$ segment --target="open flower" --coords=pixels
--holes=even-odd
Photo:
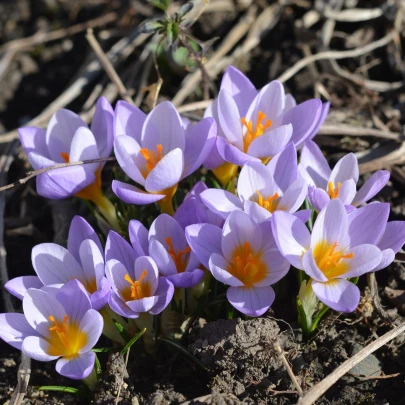
[[[76,280],[72,280],[60,289],[55,296],[45,291],[31,288],[27,291],[23,300],[23,306],[24,314],[12,313],[0,314],[0,338],[16,348],[21,350],[28,356],[39,361],[51,361],[59,358],[56,364],[56,371],[64,376],[74,379],[85,379],[93,370],[95,359],[95,353],[91,350],[97,342],[102,332],[103,326],[103,320],[100,314],[92,308],[88,295],[81,283]]]
[[[191,225],[186,228],[186,237],[189,244],[202,264],[210,270],[214,278],[223,283],[230,286],[227,291],[227,299],[239,311],[250,316],[259,316],[266,312],[273,303],[275,296],[274,290],[271,286],[287,274],[290,265],[283,257],[278,250],[272,235],[271,226],[269,221],[258,224],[246,213],[239,211],[235,211],[230,214],[225,222],[223,229],[211,224],[199,224]]]
[[[314,208],[319,211],[332,199],[339,199],[346,205],[358,206],[366,202],[375,196],[387,183],[390,175],[388,171],[384,170],[379,170],[372,175],[357,192],[356,187],[359,177],[359,171],[357,159],[353,153],[347,154],[336,163],[332,171],[318,146],[312,141],[307,141],[304,146],[301,153],[301,160],[298,168],[300,175],[309,183],[309,199]]]
[[[389,213],[389,204],[371,204],[354,211],[348,214],[342,202],[338,199],[334,199],[327,204],[317,217],[311,235],[303,222],[292,215],[284,212],[276,212],[271,220],[275,239],[282,254],[293,266],[306,272],[312,278],[312,288],[316,296],[324,303],[336,311],[349,312],[355,311],[360,299],[360,292],[357,286],[350,282],[349,278],[356,277],[379,268],[384,262],[388,263],[392,256],[388,250],[383,256],[380,248],[376,246],[381,240],[387,225],[387,221]],[[395,243],[389,243],[393,248]],[[380,247],[385,249],[384,243]]]
[[[213,116],[218,125],[218,135],[216,147],[204,163],[205,167],[212,170],[224,186],[235,175],[237,166],[242,166],[247,160],[266,160],[277,154],[291,141],[298,147],[302,145],[305,140],[314,136],[326,117],[329,107],[329,103],[322,104],[321,100],[313,99],[297,105],[293,97],[285,94],[283,84],[277,81],[272,81],[258,92],[249,79],[234,67],[230,66],[225,73],[221,85],[219,96],[206,111],[205,116]]]
[[[142,313],[148,313],[156,315],[162,312],[170,302],[173,296],[174,290],[172,283],[163,277],[159,277],[158,270],[156,264],[151,257],[145,256],[141,256],[136,259],[132,266],[128,267],[116,259],[111,259],[106,262],[106,274],[112,286],[112,291],[109,303],[112,310],[122,316],[129,318],[137,318]]]
[[[307,183],[301,178],[297,178],[297,157],[294,145],[290,143],[285,149],[278,154],[266,165],[260,162],[250,161],[244,165],[240,173],[237,186],[238,196],[222,189],[209,189],[201,193],[201,199],[210,210],[226,219],[230,213],[236,210],[246,212],[258,222],[269,219],[275,211],[279,210],[294,213],[300,208],[307,195]],[[305,210],[296,213],[305,223],[308,219],[311,211]]]
[[[164,211],[172,214],[171,200],[177,188],[179,181],[197,170],[210,152],[215,142],[216,130],[216,125],[214,120],[210,118],[204,119],[194,126],[186,125],[171,102],[163,102],[159,104],[147,115],[138,108],[120,100],[117,105],[115,113],[115,139],[114,148],[117,159],[121,167],[127,176],[146,190],[143,190],[135,186],[115,180],[113,182],[113,190],[119,198],[128,203],[135,204],[148,204],[158,201]]]
[[[81,216],[74,216],[69,230],[68,243],[68,249],[53,243],[45,243],[35,246],[32,251],[32,264],[38,276],[24,276],[13,279],[6,283],[5,287],[8,291],[19,299],[23,299],[28,288],[40,288],[44,286],[53,286],[59,288],[73,279],[79,280],[83,285],[89,295],[93,308],[99,310],[107,304],[110,292],[110,285],[105,276],[103,250],[99,238],[91,226]]]

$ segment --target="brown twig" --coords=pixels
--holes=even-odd
[[[393,320],[383,308],[381,304],[380,298],[378,292],[378,287],[374,271],[370,273],[367,273],[367,283],[370,290],[371,297],[373,301],[374,307],[377,312],[382,319],[387,322],[392,323]]]
[[[405,322],[403,324],[388,332],[361,350],[345,362],[324,379],[314,386],[306,393],[304,397],[300,398],[297,404],[302,405],[311,405],[318,399],[337,381],[345,374],[369,355],[405,331]]]
[[[0,192],[1,192],[19,185],[23,185],[29,180],[39,175],[52,170],[66,167],[75,166],[86,164],[97,163],[112,161],[116,161],[116,157],[110,157],[108,158],[103,158],[86,160],[74,162],[64,163],[54,165],[46,167],[42,169],[37,170],[28,172],[26,177],[6,186],[0,187]]]
[[[339,123],[334,124],[330,122],[326,122],[319,130],[318,134],[325,135],[339,135],[362,136],[370,136],[384,138],[388,139],[399,140],[400,134],[396,132],[384,131],[377,129],[360,127]]]
[[[114,83],[118,90],[122,98],[129,103],[134,104],[133,99],[129,96],[128,92],[120,78],[110,61],[102,49],[94,35],[92,28],[88,28],[86,38],[103,67],[109,78]]]

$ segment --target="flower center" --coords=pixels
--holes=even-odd
[[[262,207],[271,213],[272,213],[278,209],[279,195],[277,192],[272,196],[269,196],[265,198],[262,195],[258,190],[256,190],[256,194],[258,195],[257,201],[256,202]]]
[[[262,254],[252,251],[249,241],[244,243],[235,249],[232,255],[233,259],[227,271],[235,277],[244,283],[246,287],[251,287],[265,278],[267,274],[267,266],[260,258]]]
[[[175,264],[178,273],[182,273],[186,270],[188,260],[184,256],[190,252],[192,250],[191,249],[188,245],[185,249],[181,250],[179,249],[175,250],[172,241],[171,237],[167,237],[165,240],[168,246],[168,247],[167,251],[173,260]]]
[[[62,356],[66,357],[78,355],[79,350],[83,348],[87,342],[87,337],[86,333],[82,332],[77,324],[68,321],[69,319],[68,315],[65,315],[62,322],[56,320],[51,314],[48,318],[52,326],[49,327],[50,334],[47,339],[49,344],[48,350],[48,354],[54,356]]]
[[[253,121],[247,121],[245,117],[241,118],[241,122],[246,129],[246,132],[244,136],[244,152],[246,153],[252,141],[258,137],[263,135],[264,131],[272,125],[272,120],[268,119],[263,123],[267,115],[260,110],[257,115],[256,125],[253,127]]]
[[[336,190],[333,182],[328,182],[327,188],[327,192],[331,200],[332,199],[338,198],[341,185],[341,184],[339,181],[337,184]]]
[[[151,296],[151,287],[149,281],[142,281],[147,275],[147,271],[143,270],[142,274],[138,280],[133,281],[129,275],[130,274],[126,274],[124,278],[127,282],[131,284],[129,291],[123,291],[122,294],[125,300],[128,301],[132,300],[136,300]]]
[[[163,157],[163,153],[162,152],[163,148],[162,144],[158,144],[156,148],[157,152],[151,149],[144,148],[140,149],[140,152],[144,158],[146,162],[145,167],[141,172],[145,179],[147,176],[157,164]]]
[[[314,247],[313,251],[313,255],[317,264],[319,268],[328,279],[333,278],[340,276],[344,274],[349,270],[349,266],[347,262],[342,262],[341,259],[352,259],[355,255],[352,253],[346,253],[342,250],[337,250],[338,246],[338,242],[334,242],[332,245],[324,241],[325,242],[320,242]]]

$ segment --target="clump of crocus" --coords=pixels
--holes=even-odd
[[[175,219],[166,214],[160,214],[151,225],[149,233],[139,221],[135,220],[130,221],[129,228],[130,237],[132,245],[142,249],[142,254],[146,255],[150,255],[157,265],[159,273],[166,278],[177,288],[189,288],[194,286],[200,282],[204,274],[203,270],[199,269],[200,263],[197,257],[188,245],[183,228],[179,224]]]
[[[274,80],[258,91],[246,76],[231,65],[226,71],[222,80],[219,96],[206,111],[205,116],[214,117],[218,125],[218,135],[216,146],[206,160],[204,166],[212,170],[224,186],[235,176],[237,167],[242,165],[249,160],[267,160],[281,151],[291,140],[297,148],[302,145],[305,140],[314,136],[326,117],[329,107],[329,103],[322,104],[321,100],[313,99],[297,105],[293,97],[285,94],[283,84]]]
[[[54,243],[45,243],[35,246],[32,251],[32,264],[38,276],[24,276],[13,279],[6,283],[5,288],[12,294],[22,300],[28,288],[40,288],[44,286],[51,286],[58,288],[67,283],[72,279],[77,279],[82,283],[91,300],[92,308],[99,310],[107,304],[109,298],[111,287],[105,276],[103,250],[99,238],[91,226],[81,216],[75,216],[72,221],[69,232],[67,249]]]
[[[359,177],[359,171],[357,159],[353,153],[347,154],[336,163],[332,171],[318,146],[312,141],[307,141],[304,146],[301,153],[301,159],[298,168],[300,174],[309,183],[309,199],[314,208],[319,212],[331,199],[339,199],[346,205],[351,205],[356,207],[366,202],[375,196],[388,182],[390,175],[388,171],[384,170],[379,170],[372,175],[357,192],[356,187]]]
[[[103,320],[100,314],[92,308],[88,295],[82,284],[76,280],[72,280],[59,289],[56,296],[45,291],[32,288],[27,291],[23,300],[23,306],[24,314],[12,313],[0,314],[0,338],[14,347],[21,350],[28,356],[39,361],[51,361],[57,359],[56,368],[57,372],[66,377],[79,380],[87,378],[94,368],[95,354],[92,349],[100,337],[103,327]]]
[[[216,124],[212,118],[207,118],[192,126],[185,124],[171,102],[163,102],[159,104],[147,115],[136,107],[122,101],[117,104],[115,112],[115,136],[114,149],[119,164],[128,177],[144,189],[116,180],[112,184],[113,190],[119,198],[128,203],[135,204],[146,204],[157,202],[165,213],[173,214],[172,198],[177,189],[179,181],[191,174],[199,167],[209,154],[214,144],[216,135]]]
[[[271,286],[287,274],[289,268],[289,264],[280,253],[273,239],[270,221],[266,221],[258,224],[246,213],[239,211],[234,211],[228,217],[222,229],[212,224],[199,224],[191,225],[186,228],[186,236],[189,244],[202,264],[210,270],[214,278],[223,283],[230,286],[227,291],[227,300],[239,311],[250,316],[259,316],[266,312],[272,304],[275,298],[275,293]],[[298,219],[304,227],[306,226]]]
[[[290,214],[283,212],[276,212],[271,221],[275,238],[280,251],[291,264],[298,269],[303,270],[311,277],[311,284],[313,291],[320,301],[336,311],[351,312],[355,310],[360,300],[360,290],[349,279],[372,271],[381,268],[380,264],[388,265],[393,256],[388,250],[383,256],[380,248],[376,246],[381,239],[387,226],[387,221],[389,213],[389,204],[371,204],[353,211],[348,214],[342,202],[338,199],[334,199],[327,204],[317,217],[311,234],[302,221]]]
[[[137,318],[143,313],[148,313],[156,315],[162,312],[170,302],[173,296],[174,290],[172,283],[163,277],[159,277],[159,273],[156,264],[150,256],[139,256],[131,266],[127,267],[122,263],[115,259],[108,260],[106,264],[106,274],[112,286],[112,291],[110,297],[109,304],[112,310],[123,317],[132,318]]]
[[[294,213],[306,222],[309,216],[310,212],[306,210],[296,212],[301,206],[307,195],[307,185],[305,180],[297,177],[297,156],[295,146],[291,143],[279,153],[266,165],[260,162],[250,161],[244,165],[240,173],[237,185],[238,196],[222,189],[209,189],[201,193],[201,199],[210,210],[226,219],[229,214],[236,210],[246,212],[258,222],[269,219],[275,211],[279,210]]]
[[[109,157],[113,146],[113,109],[105,98],[101,97],[98,101],[90,129],[80,117],[71,111],[64,109],[58,110],[52,117],[46,130],[34,127],[23,127],[18,130],[21,142],[31,164],[35,170],[41,169],[58,164],[103,158]],[[101,170],[105,163],[93,163],[66,167],[48,171],[37,176],[37,192],[42,196],[52,199],[61,199],[73,196],[92,201],[114,228],[118,228],[114,207],[111,203],[103,194],[101,188]]]

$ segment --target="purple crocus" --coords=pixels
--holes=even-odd
[[[213,117],[218,125],[218,135],[216,146],[204,163],[205,167],[212,170],[224,186],[235,175],[237,166],[242,166],[247,160],[263,160],[271,158],[278,153],[291,141],[298,147],[302,145],[305,140],[314,136],[326,117],[329,107],[329,103],[322,104],[321,100],[313,99],[297,105],[293,97],[285,94],[283,84],[274,80],[258,91],[246,76],[234,67],[229,66],[223,77],[218,97],[206,111],[205,116]]]
[[[307,196],[307,185],[304,179],[297,177],[297,156],[295,146],[291,142],[284,150],[279,153],[266,165],[260,162],[248,161],[243,167],[240,173],[237,186],[238,196],[222,189],[209,189],[201,193],[201,199],[210,210],[226,219],[230,213],[236,210],[246,212],[258,222],[269,219],[275,211],[280,210],[293,213],[299,209]],[[310,214],[308,210],[296,212],[306,223]]]
[[[129,318],[138,318],[140,314],[145,313],[156,315],[162,312],[170,302],[173,296],[174,290],[172,283],[163,277],[159,277],[158,267],[152,258],[148,256],[139,256],[129,268],[123,263],[115,259],[108,260],[106,264],[106,273],[112,287],[109,304],[113,311],[122,316]]]
[[[105,276],[103,250],[98,236],[91,226],[81,216],[74,216],[69,230],[68,243],[68,249],[53,243],[45,243],[35,246],[32,251],[32,263],[37,276],[24,276],[13,279],[6,283],[5,287],[8,291],[19,299],[23,299],[28,288],[40,288],[44,286],[53,286],[58,288],[67,283],[72,279],[76,279],[81,282],[89,295],[93,308],[99,310],[107,304],[110,292],[110,284]]]
[[[187,225],[198,223],[210,223],[222,227],[224,221],[222,217],[209,209],[207,207],[203,202],[200,195],[208,188],[203,181],[198,181],[186,195],[181,205],[177,209],[174,215],[174,217],[184,230]]]
[[[202,264],[210,270],[214,278],[223,283],[230,286],[227,291],[227,299],[239,311],[250,316],[259,316],[266,312],[273,303],[275,296],[274,290],[271,286],[287,274],[289,268],[289,264],[280,253],[273,238],[270,221],[266,221],[260,224],[256,223],[248,214],[240,211],[235,211],[230,214],[225,222],[223,229],[211,224],[199,224],[191,225],[186,228],[186,239]]]
[[[384,170],[379,170],[372,175],[357,192],[356,187],[359,177],[359,171],[357,159],[353,153],[347,154],[336,163],[332,171],[318,146],[312,141],[307,141],[304,146],[301,153],[301,160],[298,168],[300,175],[309,183],[309,199],[314,208],[319,211],[331,200],[336,198],[342,201],[346,205],[351,205],[356,207],[366,202],[372,198],[385,186],[389,179],[390,175],[388,171]]]
[[[137,220],[130,221],[129,228],[130,237],[132,245],[137,248],[139,253],[145,255],[150,255],[156,263],[160,274],[165,277],[177,288],[189,288],[198,284],[204,276],[204,271],[199,269],[200,263],[195,254],[191,250],[187,242],[183,228],[179,224],[175,219],[166,214],[160,214],[152,224],[149,231]]]
[[[357,286],[350,282],[348,278],[357,277],[380,268],[393,260],[392,253],[398,241],[389,240],[385,247],[383,242],[380,248],[376,246],[381,240],[387,241],[386,237],[382,238],[387,227],[387,221],[389,213],[389,204],[375,203],[347,213],[343,204],[339,199],[334,199],[327,204],[319,214],[316,220],[311,234],[303,223],[293,215],[283,212],[276,212],[271,221],[275,238],[280,251],[289,262],[295,267],[306,272],[311,278],[312,288],[318,299],[336,311],[351,312],[355,310],[360,300],[360,292]],[[383,248],[385,253],[381,252]]]
[[[66,377],[80,380],[86,378],[94,368],[95,354],[92,349],[97,342],[102,332],[103,326],[103,320],[100,314],[92,308],[88,295],[82,284],[76,280],[71,280],[60,289],[55,296],[45,291],[32,288],[27,291],[23,300],[23,306],[24,314],[12,313],[0,314],[0,338],[14,347],[21,350],[28,356],[39,361],[51,361],[57,359],[56,368],[57,372]]]
[[[144,188],[144,190],[132,185],[115,180],[113,182],[113,190],[119,198],[128,203],[135,204],[146,204],[158,202],[164,212],[173,214],[171,201],[180,180],[197,170],[210,152],[214,144],[216,135],[216,122],[211,118],[204,119],[195,125],[186,125],[171,102],[163,102],[159,104],[147,115],[138,108],[123,101],[119,101],[115,111],[115,139],[114,148],[117,159],[121,167],[130,179]]]

